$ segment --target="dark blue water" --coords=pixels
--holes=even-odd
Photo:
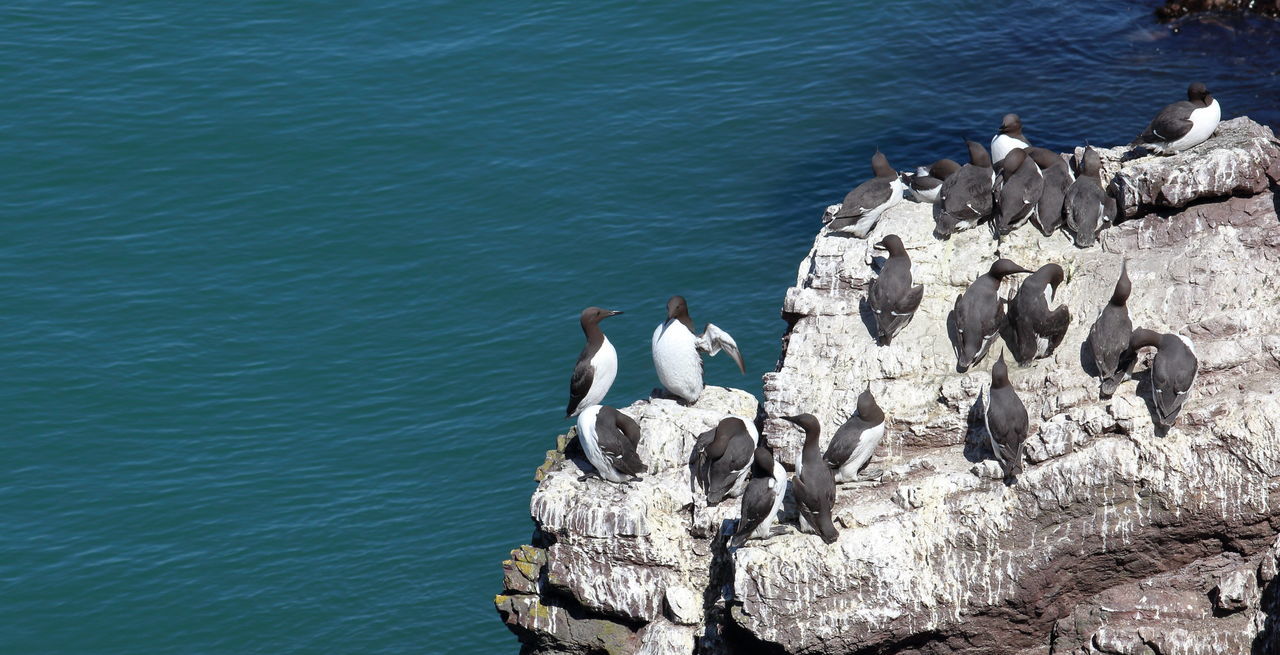
[[[517,650],[490,604],[501,585],[499,562],[529,535],[530,474],[559,430],[571,367],[582,341],[575,316],[589,303],[627,311],[604,325],[620,352],[621,372],[607,402],[625,406],[655,385],[647,342],[670,294],[686,295],[696,322],[711,320],[735,334],[749,366],[745,377],[720,357],[708,363],[708,380],[756,391],[779,351],[781,297],[818,226],[819,211],[865,177],[876,145],[901,169],[963,152],[962,137],[988,139],[1005,111],[1020,112],[1031,140],[1054,147],[1128,141],[1194,78],[1207,82],[1230,117],[1244,112],[1276,125],[1280,87],[1276,23],[1229,20],[1185,25],[1178,35],[1152,23],[1144,3],[969,2],[690,3],[568,2],[178,3],[9,3],[0,9],[0,163],[5,226],[0,304],[0,407],[6,420],[0,469],[0,651],[20,653],[491,653]]]

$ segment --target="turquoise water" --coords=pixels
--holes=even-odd
[[[603,325],[620,352],[621,371],[607,402],[625,406],[655,386],[647,345],[669,294],[685,294],[696,322],[712,321],[736,335],[749,367],[742,377],[723,356],[707,363],[708,381],[759,391],[759,375],[773,368],[779,351],[781,297],[816,230],[821,209],[869,174],[868,159],[877,144],[899,169],[962,153],[962,136],[988,138],[1005,111],[1019,111],[1033,140],[1054,147],[1127,141],[1193,78],[1208,82],[1227,113],[1280,123],[1275,24],[1258,21],[1189,26],[1176,36],[1150,22],[1143,3],[820,3],[803,8],[765,3],[451,3],[384,0],[376,3],[8,3],[0,12],[2,202],[5,209],[0,405],[7,420],[0,480],[0,651],[19,653],[484,653],[517,651],[490,602],[501,586],[500,561],[533,531],[527,512],[532,470],[568,422],[561,420],[571,368],[582,343],[576,314],[589,303],[627,311]]]

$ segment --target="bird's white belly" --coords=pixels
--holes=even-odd
[[[1220,107],[1216,99],[1207,107],[1203,107],[1192,111],[1189,117],[1193,124],[1192,129],[1184,136],[1166,145],[1166,150],[1178,151],[1192,147],[1206,140],[1212,135],[1219,123],[1221,118]]]
[[[857,447],[846,462],[835,472],[835,480],[842,483],[857,480],[859,470],[872,456],[884,434],[884,423],[864,431]]]
[[[666,390],[693,404],[700,397],[703,387],[701,356],[696,347],[696,337],[679,321],[671,320],[668,324],[659,325],[653,336],[652,351],[655,368],[660,382]]]
[[[615,482],[623,482],[624,478],[609,464],[599,446],[596,430],[596,422],[601,406],[592,404],[577,416],[577,430],[580,444],[588,460],[603,479]]]
[[[1028,144],[1005,134],[999,134],[992,139],[991,146],[991,155],[993,164],[997,163],[1005,158],[1012,150],[1028,146]]]
[[[912,193],[918,201],[926,203],[937,203],[939,200],[939,196],[941,185],[928,189],[921,190],[912,188]]]
[[[600,348],[590,361],[593,371],[592,383],[579,407],[587,407],[600,404],[611,387],[616,377],[618,363],[616,351],[606,336]]]

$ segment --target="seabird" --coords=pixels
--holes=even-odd
[[[775,528],[774,524],[782,506],[786,488],[786,473],[781,463],[776,462],[770,451],[763,446],[755,449],[751,473],[751,478],[742,496],[740,518],[731,543],[736,547],[741,545],[748,539],[765,538],[783,531],[780,527]]]
[[[801,458],[797,463],[796,474],[793,480],[793,492],[799,516],[799,525],[803,531],[818,533],[826,544],[832,544],[838,539],[838,533],[832,521],[832,512],[835,500],[835,480],[832,472],[823,459],[819,446],[820,426],[816,418],[809,413],[782,418],[802,428],[806,435]]]
[[[1166,429],[1173,425],[1196,378],[1198,369],[1198,361],[1192,342],[1185,336],[1170,333],[1160,334],[1148,329],[1134,329],[1130,339],[1130,347],[1135,356],[1144,347],[1153,346],[1158,349],[1150,369],[1157,424]]]
[[[1159,154],[1171,154],[1191,148],[1203,142],[1212,136],[1221,119],[1220,106],[1201,82],[1191,83],[1187,91],[1188,100],[1173,103],[1162,109],[1132,145],[1141,145]]]
[[[908,173],[903,176],[914,199],[920,202],[929,203],[938,203],[941,186],[945,180],[962,167],[952,159],[942,159],[927,167],[918,167],[914,174]]]
[[[739,497],[746,488],[754,451],[759,437],[754,423],[735,416],[730,416],[721,420],[713,430],[709,442],[701,437],[695,447],[693,461],[696,479],[705,492],[708,506],[716,506],[727,497]]]
[[[702,335],[695,337],[694,324],[690,318],[685,298],[677,295],[670,298],[667,304],[667,318],[655,329],[652,339],[652,352],[654,363],[660,382],[666,390],[690,404],[696,403],[704,388],[701,351],[714,356],[723,349],[738,366],[741,372],[745,373],[742,356],[733,338],[715,325],[708,323]]]
[[[969,151],[970,162],[945,180],[939,191],[939,209],[935,210],[936,234],[943,237],[973,227],[993,212],[993,187],[994,173],[990,157],[980,144],[967,140],[966,145]]]
[[[827,225],[830,230],[837,231],[852,226],[851,232],[855,237],[864,238],[872,229],[884,211],[901,201],[906,187],[900,176],[889,164],[885,155],[877,149],[872,159],[872,168],[875,173],[875,177],[857,186],[846,195],[839,210]]]
[[[1034,359],[1049,357],[1063,340],[1070,322],[1070,313],[1065,304],[1051,311],[1057,289],[1064,279],[1064,272],[1061,266],[1051,263],[1043,266],[1023,281],[1009,306],[1008,318],[1014,335],[1013,352],[1014,359],[1020,364],[1027,365]]]
[[[1023,448],[1029,429],[1028,415],[1025,407],[1010,384],[1003,352],[991,370],[991,382],[986,396],[987,402],[984,411],[984,420],[988,431],[993,452],[1002,469],[1006,481],[1010,481],[1022,472]]]
[[[1129,376],[1136,359],[1129,347],[1133,328],[1127,307],[1127,300],[1131,291],[1131,283],[1127,275],[1127,264],[1122,262],[1121,272],[1109,302],[1100,312],[1092,326],[1088,338],[1091,352],[1100,377],[1100,396],[1105,399],[1111,397],[1119,385]]]
[[[1064,200],[1065,219],[1067,227],[1073,234],[1075,246],[1083,248],[1092,246],[1101,230],[1113,221],[1117,211],[1115,199],[1104,192],[1101,180],[1101,158],[1092,147],[1086,147],[1082,157],[1080,174],[1067,190]]]
[[[895,234],[890,234],[875,245],[876,249],[888,250],[889,255],[877,278],[870,283],[867,300],[876,320],[878,342],[882,345],[890,345],[891,341],[910,321],[921,302],[923,294],[923,285],[912,286],[911,261],[900,238]]]
[[[1042,193],[1044,182],[1040,169],[1033,159],[1029,157],[1024,149],[1018,148],[1010,151],[1002,161],[1000,176],[994,191],[997,202],[997,211],[993,225],[997,238],[1007,235],[1034,216]]]
[[[999,163],[1012,151],[1016,149],[1029,147],[1031,145],[1022,132],[1022,124],[1018,115],[1011,113],[1003,116],[1000,130],[993,138],[990,145],[992,162]]]
[[[885,428],[885,416],[868,387],[858,397],[856,410],[836,432],[823,456],[824,461],[833,471],[834,480],[838,483],[851,482],[860,479],[860,474],[868,465],[884,434]]]
[[[594,306],[583,310],[580,317],[581,327],[587,339],[587,343],[578,357],[570,383],[570,397],[566,412],[566,418],[577,415],[587,407],[599,404],[604,398],[615,379],[617,371],[617,355],[614,347],[600,329],[599,322],[605,318],[624,313],[620,311],[602,309]]]
[[[641,435],[639,425],[628,416],[609,406],[593,405],[586,408],[578,415],[577,430],[580,443],[587,458],[601,478],[616,483],[640,480],[638,474],[646,472],[647,468],[640,460],[636,451]]]
[[[1045,236],[1051,236],[1063,223],[1063,208],[1066,191],[1074,180],[1074,176],[1065,160],[1056,153],[1044,148],[1033,147],[1026,150],[1040,169],[1043,177],[1043,186],[1036,212],[1030,219]]]
[[[998,293],[1001,280],[1008,275],[1032,272],[1003,257],[993,263],[988,272],[978,277],[955,301],[954,310],[956,333],[955,349],[957,357],[957,367],[960,372],[965,372],[984,358],[991,344],[997,336],[1005,320],[1003,303]]]

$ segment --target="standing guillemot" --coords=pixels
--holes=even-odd
[[[1050,236],[1063,224],[1064,202],[1066,192],[1074,180],[1074,176],[1065,160],[1056,153],[1044,148],[1033,147],[1026,150],[1040,169],[1043,177],[1042,190],[1035,214],[1030,218],[1043,235]]]
[[[779,526],[774,525],[782,506],[786,488],[786,473],[781,463],[776,462],[770,451],[764,447],[759,447],[755,450],[750,480],[742,496],[740,516],[731,544],[738,548],[747,540],[764,538],[786,531]]]
[[[699,439],[692,457],[697,481],[705,492],[708,506],[717,506],[724,498],[740,496],[745,489],[754,451],[757,445],[758,433],[754,424],[736,416],[728,416],[718,423],[709,442]]]
[[[741,373],[745,373],[743,359],[733,338],[715,325],[708,323],[702,335],[695,336],[693,323],[689,316],[686,300],[678,295],[670,298],[667,304],[667,318],[655,329],[651,342],[654,365],[660,381],[665,389],[691,405],[696,403],[704,388],[701,351],[714,356],[723,349],[739,367]]]
[[[1058,287],[1064,279],[1064,272],[1061,266],[1051,263],[1043,266],[1023,281],[1009,306],[1008,320],[1013,329],[1014,341],[1012,347],[1014,359],[1021,365],[1029,364],[1032,360],[1050,356],[1062,341],[1070,323],[1070,310],[1064,305],[1050,311]]]
[[[1156,423],[1166,429],[1173,425],[1183,405],[1196,378],[1198,370],[1198,361],[1192,342],[1185,336],[1170,333],[1160,334],[1148,329],[1139,328],[1133,331],[1130,340],[1130,348],[1136,356],[1140,349],[1148,346],[1157,347],[1157,352],[1151,366],[1150,378],[1156,412]]]
[[[1018,148],[1009,151],[1002,161],[999,179],[993,191],[996,199],[997,210],[993,224],[993,230],[997,238],[1007,235],[1030,219],[1034,217],[1044,185],[1043,177],[1037,164],[1029,157],[1024,149]]]
[[[910,321],[921,302],[923,294],[923,285],[912,286],[911,261],[900,238],[894,234],[890,234],[876,244],[874,248],[887,250],[889,255],[877,278],[870,283],[867,300],[876,319],[878,343],[887,347],[892,340]]]
[[[889,164],[886,157],[877,149],[872,159],[872,168],[875,173],[875,177],[857,186],[846,195],[839,210],[827,225],[830,230],[835,231],[841,230],[852,225],[851,233],[856,237],[863,238],[870,232],[884,211],[901,201],[906,187],[900,176]]]
[[[639,475],[648,469],[642,464],[637,453],[637,448],[641,435],[639,426],[628,416],[609,406],[592,405],[586,408],[578,415],[577,428],[579,440],[586,457],[600,477],[611,482],[619,483],[640,480]],[[586,479],[586,474],[579,479]]]
[[[1022,124],[1018,115],[1011,113],[1003,116],[1001,126],[998,133],[992,138],[990,146],[991,150],[991,159],[993,163],[999,163],[1012,151],[1016,149],[1030,147],[1030,143],[1022,133]]]
[[[599,404],[604,398],[615,379],[617,371],[617,357],[616,350],[600,329],[599,322],[605,318],[624,313],[620,311],[607,310],[596,307],[588,307],[580,314],[580,325],[588,340],[577,360],[570,383],[570,397],[566,412],[566,418],[577,415],[587,407]]]
[[[796,474],[793,480],[793,491],[802,531],[819,534],[825,543],[830,544],[838,540],[838,532],[833,523],[832,515],[835,499],[835,480],[832,472],[823,459],[819,446],[820,426],[816,418],[806,413],[782,418],[804,429],[806,435],[801,458],[797,463]]]
[[[935,233],[943,237],[974,227],[993,212],[993,187],[994,173],[990,157],[980,144],[966,140],[970,162],[944,181],[939,192],[939,208],[935,210]]]
[[[991,383],[986,395],[987,401],[984,411],[984,418],[993,452],[1002,469],[1005,480],[1009,482],[1022,472],[1023,450],[1029,427],[1028,412],[1009,382],[1007,366],[1002,352],[1000,357],[991,369]]]
[[[958,163],[950,159],[942,159],[927,167],[918,167],[914,174],[908,173],[903,176],[914,199],[920,202],[929,203],[937,203],[940,198],[940,192],[941,186],[945,180],[961,168]]]
[[[1100,396],[1105,399],[1111,397],[1119,385],[1129,376],[1136,359],[1130,347],[1130,341],[1133,329],[1127,306],[1127,300],[1131,291],[1131,283],[1127,275],[1127,263],[1122,261],[1122,267],[1111,298],[1092,325],[1088,338],[1091,353],[1099,373],[1100,383]]]
[[[1092,246],[1101,230],[1114,221],[1117,211],[1115,199],[1104,191],[1101,180],[1101,158],[1092,147],[1086,147],[1082,157],[1080,174],[1067,190],[1064,200],[1065,218],[1066,226],[1073,234],[1075,246],[1083,248]]]
[[[984,358],[991,344],[997,336],[1005,320],[1003,304],[998,292],[1001,280],[1008,275],[1032,272],[1003,257],[993,263],[988,272],[978,277],[955,301],[954,316],[956,331],[955,349],[957,357],[957,370],[964,372]]]
[[[856,410],[835,433],[823,457],[824,461],[834,472],[833,476],[836,483],[853,482],[862,478],[861,474],[869,463],[884,434],[885,428],[885,416],[868,387],[858,397]]]
[[[1205,141],[1213,134],[1221,119],[1220,106],[1202,83],[1197,82],[1190,85],[1187,92],[1188,100],[1175,102],[1162,109],[1138,138],[1130,145],[1140,145],[1159,154],[1171,154],[1191,148]]]

